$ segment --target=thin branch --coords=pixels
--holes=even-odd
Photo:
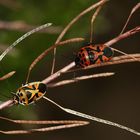
[[[38,27],[39,26],[30,25],[26,23],[23,21],[4,21],[0,20],[0,30],[6,29],[7,30],[17,31],[22,32],[27,32],[34,29]],[[53,34],[57,34],[61,32],[62,28],[63,27],[57,26],[53,26],[47,29],[44,29],[44,30],[37,32],[40,33],[44,33]]]
[[[98,64],[94,64],[86,67],[84,68],[77,68],[73,70],[70,70],[64,73],[66,73],[73,72],[83,70],[94,68],[106,66],[120,64],[128,63],[133,62],[138,62],[138,59],[140,62],[140,54],[129,54],[128,56],[124,55],[116,57],[113,57],[111,61],[106,62]],[[136,59],[131,58],[131,57],[135,57]]]
[[[112,65],[120,64],[125,63],[133,62],[137,62],[137,60],[140,60],[140,54],[131,54],[128,56],[121,56],[112,58],[112,61],[107,62],[99,64],[95,64],[87,67],[83,69],[88,69],[92,68],[105,66]],[[137,58],[138,59],[129,58],[129,56],[132,56],[133,58],[133,56]]]
[[[8,78],[9,78],[14,75],[16,71],[12,71],[8,73],[1,77],[0,76],[0,81],[4,80]]]
[[[126,26],[127,26],[129,21],[132,16],[136,11],[137,10],[140,8],[140,3],[137,3],[132,9],[129,16],[128,15],[128,19],[127,19],[125,24],[120,34],[122,34],[126,28]]]
[[[36,129],[22,130],[18,130],[4,131],[0,130],[0,133],[5,134],[13,134],[11,135],[16,134],[14,135],[19,134],[17,135],[22,134],[29,134],[35,132],[47,132],[57,130],[69,128],[82,126],[87,124],[65,124],[67,125],[63,125],[48,127],[40,128]]]
[[[130,37],[130,36],[140,32],[140,26],[136,27],[118,36],[103,44],[109,47],[110,46],[114,44],[123,39]]]
[[[48,87],[52,87],[50,88],[54,87],[63,86],[64,85],[73,83],[78,82],[82,80],[85,80],[93,78],[106,77],[114,75],[116,73],[110,72],[105,72],[107,73],[103,73],[88,75],[84,76],[76,77],[72,79],[60,81],[56,83],[52,83],[48,84]]]
[[[50,124],[52,125],[57,124],[58,126],[45,127],[41,128],[34,129],[24,130],[9,130],[11,131],[0,130],[0,133],[7,134],[26,134],[34,132],[45,132],[57,130],[62,129],[70,128],[79,126],[83,126],[88,124],[90,123],[86,121],[70,120],[57,120],[53,121],[55,120],[50,121],[40,120],[42,121],[28,120],[14,120],[3,117],[0,117],[0,119],[1,119],[15,123],[22,124]]]
[[[92,15],[90,29],[90,43],[92,43],[93,37],[93,24],[95,20],[101,9],[104,3],[98,7],[93,15]]]
[[[15,120],[0,116],[0,119],[14,123],[21,124],[38,124],[36,125],[41,124],[41,125],[44,124],[72,124],[76,123],[74,124],[79,123],[79,124],[82,123],[80,124],[84,123],[82,124],[86,123],[84,124],[89,123],[85,121],[73,120]]]
[[[94,4],[88,8],[83,11],[72,20],[64,29],[58,37],[55,43],[59,43],[62,39],[63,37],[66,33],[71,27],[74,23],[78,21],[82,16],[94,9],[103,4],[107,2],[109,0],[100,0],[98,3]],[[54,49],[54,54],[53,58],[52,69],[51,74],[55,73],[54,72],[55,62],[56,49]]]
[[[14,100],[12,99],[7,101],[6,101],[0,104],[0,110],[1,110],[5,108],[9,107],[15,104]]]
[[[52,75],[43,80],[42,79],[42,83],[46,84],[55,79],[59,77],[60,76],[62,75],[60,74],[67,72],[67,71],[75,66],[75,62],[73,62],[63,68]]]

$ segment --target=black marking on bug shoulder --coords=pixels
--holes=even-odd
[[[28,104],[34,103],[34,97],[37,95],[34,95],[29,101],[28,99]]]
[[[34,88],[30,88],[27,86],[25,86],[22,88],[24,91],[33,89]]]
[[[26,95],[28,99],[30,99],[32,95],[32,93],[28,91],[26,91]]]
[[[88,52],[92,51],[93,49],[89,47],[87,47],[84,49]]]
[[[101,52],[100,47],[100,45],[96,45],[96,50],[97,52]]]
[[[21,92],[20,91],[19,96],[23,96],[23,93]]]
[[[35,98],[39,98],[39,96],[37,92],[35,96],[37,97]]]
[[[98,57],[102,63],[103,61],[104,63],[103,57],[102,59],[102,55],[99,55]]]
[[[25,98],[22,98],[22,103],[25,103]]]
[[[33,90],[37,89],[36,88],[35,85],[32,85]]]
[[[96,60],[94,59],[95,57],[94,53],[91,51],[86,52],[88,53],[88,58],[90,62],[90,64],[94,64]]]
[[[47,89],[47,86],[45,84],[41,83],[40,83],[38,87],[39,92],[45,93]]]

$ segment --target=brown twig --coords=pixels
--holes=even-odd
[[[93,37],[93,24],[95,20],[101,9],[104,3],[98,7],[95,12],[92,16],[90,26],[90,42],[92,45]]]
[[[121,40],[129,37],[132,35],[136,34],[136,33],[140,32],[140,26],[136,27],[122,34],[121,34],[118,36],[103,44],[109,47],[110,46],[111,46]]]
[[[0,110],[2,110],[3,109],[11,106],[14,105],[14,100],[12,99],[7,101],[6,101],[0,104]]]
[[[18,130],[4,131],[0,130],[0,133],[5,134],[13,134],[11,135],[16,134],[14,135],[19,134],[27,134],[35,132],[47,132],[57,130],[69,128],[83,126],[83,125],[87,125],[89,123],[77,123],[75,124],[67,124],[56,126],[47,127],[35,129],[23,130]]]
[[[0,81],[4,80],[8,78],[9,78],[14,75],[16,71],[12,71],[8,73],[1,77],[0,76]]]
[[[128,63],[133,62],[138,62],[138,59],[140,62],[140,54],[129,54],[128,56],[124,55],[119,56],[115,57],[113,57],[111,61],[106,62],[99,64],[95,64],[88,66],[84,68],[77,68],[73,70],[70,70],[64,73],[79,71],[80,70],[84,70],[94,68],[106,66],[120,64]],[[137,58],[135,59],[131,58],[131,56]]]
[[[39,26],[36,26],[30,25],[26,23],[23,21],[11,21],[13,22],[7,21],[0,21],[0,29],[3,30],[4,29],[9,30],[13,30],[11,31],[15,30],[14,31],[27,32],[38,27]],[[62,28],[63,27],[57,26],[53,26],[47,29],[44,29],[44,30],[37,32],[40,33],[44,33],[53,34],[57,34],[61,32]]]
[[[75,66],[75,62],[73,62],[63,68],[52,75],[41,81],[44,83],[45,84],[46,84],[53,80],[57,78],[63,73],[64,73]]]
[[[0,116],[0,119],[4,119],[3,120],[15,123],[20,124],[70,124],[79,123],[83,123],[86,121],[72,120],[14,120],[4,117]]]
[[[78,82],[82,80],[85,80],[93,78],[106,77],[114,75],[116,73],[110,72],[105,72],[107,73],[103,73],[88,75],[84,76],[76,77],[73,79],[66,80],[60,81],[56,83],[52,83],[48,84],[48,87],[52,87],[50,88],[55,87],[62,86],[68,84],[75,83],[73,82]]]
[[[137,9],[138,10],[140,7],[140,2],[136,4],[132,9],[129,16],[128,15],[128,19],[127,19],[125,24],[121,32],[119,33],[122,34],[126,28],[126,26],[127,26],[130,19]]]
[[[90,123],[86,121],[72,120],[54,120],[56,121],[52,120],[51,121],[47,120],[43,120],[37,121],[39,120],[35,121],[37,120],[13,120],[8,118],[2,117],[0,115],[0,119],[1,119],[12,122],[12,123],[23,124],[47,124],[47,125],[50,124],[52,125],[56,124],[59,126],[55,126],[40,128],[35,129],[23,130],[9,130],[11,131],[0,130],[0,133],[7,134],[25,134],[35,132],[44,132],[57,130],[61,129],[70,128],[74,127],[81,126],[89,124]]]
[[[137,62],[137,60],[140,60],[140,54],[139,54],[139,57],[137,57],[137,60],[131,58],[127,58],[127,59],[121,59],[123,56],[120,56],[120,57],[115,57],[113,58],[114,60],[100,64],[94,64],[94,65],[89,66],[83,69],[90,69],[90,68],[95,68],[96,67],[108,66],[108,65],[116,65],[116,64],[129,63],[129,62]],[[137,56],[135,54],[133,55],[132,56]],[[130,55],[131,56],[131,55]],[[116,59],[116,60],[115,59]],[[117,59],[118,59],[118,60]],[[116,60],[117,60],[117,61]]]

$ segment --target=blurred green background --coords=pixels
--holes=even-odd
[[[58,81],[64,79],[70,79],[75,76],[104,72],[115,72],[115,76],[104,78],[92,79],[56,88],[49,88],[47,96],[65,107],[80,111],[82,112],[125,125],[140,131],[140,113],[139,108],[140,104],[139,101],[140,97],[139,90],[140,92],[139,83],[139,72],[140,66],[138,61],[134,63],[132,63],[96,68],[91,70],[66,74],[59,78]],[[55,27],[56,26],[62,29],[79,13],[97,1],[98,0],[73,0],[69,1],[65,0],[41,0],[43,1],[31,0],[26,1],[24,0],[1,0],[0,5],[0,21],[12,22],[15,21],[23,21],[29,25],[40,25],[51,21]],[[16,92],[16,89],[25,83],[27,70],[32,61],[44,50],[53,44],[57,38],[60,32],[58,29],[58,33],[36,33],[26,39],[16,46],[16,48],[7,55],[0,64],[0,74],[1,76],[10,71],[16,70],[16,74],[7,80],[0,82],[0,100],[3,101],[7,100],[12,97],[11,92]],[[69,140],[102,139],[106,140],[111,139],[118,140],[125,139],[130,140],[128,139],[138,140],[139,137],[117,128],[94,122],[91,122],[91,124],[86,126],[62,130],[46,133],[39,133],[27,135],[10,136],[0,135],[0,139],[17,139],[24,140],[35,139],[33,140],[41,139],[62,140],[66,139]],[[119,34],[132,8],[139,0],[111,0],[104,5],[94,25],[94,43],[103,43],[111,39]],[[18,105],[1,111],[1,116],[4,116],[15,119],[57,120],[70,119],[81,119],[81,118],[70,115],[53,106],[53,105],[42,99],[35,104],[26,107]],[[75,37],[82,37],[86,38],[86,42],[89,42],[90,21],[93,11],[80,19],[68,32],[63,39],[67,39]],[[72,62],[74,58],[74,53],[84,44],[74,43],[71,45],[67,45],[68,47],[58,48],[57,55],[56,71]],[[33,70],[29,82],[39,81],[50,75],[52,60],[52,55],[51,53],[41,61]],[[139,34],[135,34],[135,35],[117,43],[112,46],[127,53],[139,53],[140,49],[140,43]],[[1,53],[5,49],[4,45],[8,46],[25,33],[20,31],[4,29],[0,28],[0,49]],[[127,28],[127,30],[140,25],[140,10],[138,10],[132,18]],[[0,129],[8,129],[25,128],[28,126],[19,126],[0,120]]]

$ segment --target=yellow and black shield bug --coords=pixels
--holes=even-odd
[[[44,83],[40,82],[31,82],[33,83],[29,83],[22,86],[18,89],[14,97],[15,103],[24,105],[28,105],[33,103],[41,98],[45,95],[47,88],[47,87]]]

